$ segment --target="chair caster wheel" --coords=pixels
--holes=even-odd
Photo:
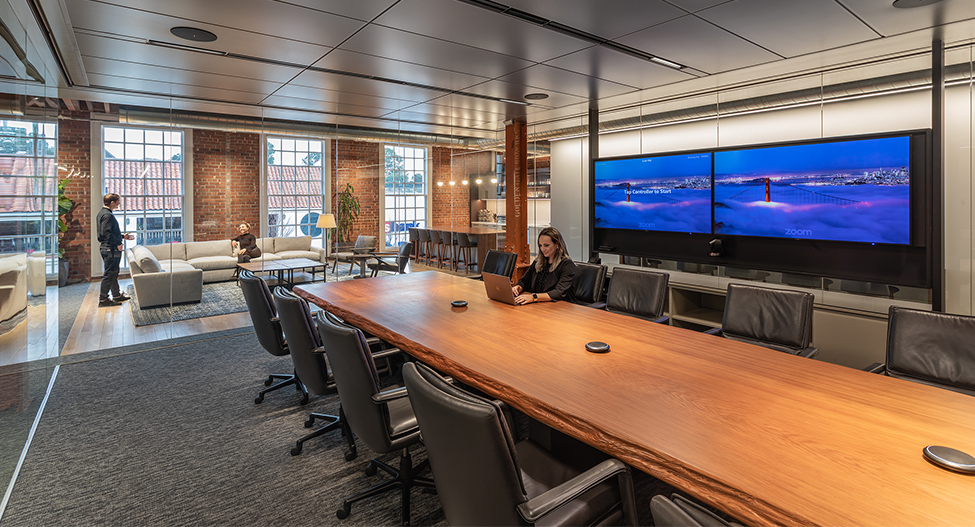
[[[314,419],[310,417],[304,421],[304,427],[306,428],[310,428],[312,427],[314,423]]]
[[[377,473],[377,469],[376,466],[370,463],[366,468],[365,471],[365,475],[370,477],[373,476]]]
[[[343,506],[343,507],[339,509],[336,511],[336,515],[338,519],[344,519],[348,517],[349,516],[351,507],[349,506]]]
[[[267,387],[271,385],[273,382],[274,381],[270,378],[269,378],[264,381],[264,385]]]
[[[291,456],[295,456],[299,455],[302,451],[302,447],[300,444],[295,446],[291,449]]]
[[[264,398],[264,396],[262,395],[258,395],[254,400],[255,404],[259,404],[263,402]]]
[[[345,459],[346,461],[350,461],[354,460],[357,456],[357,452],[355,451],[351,451],[345,455]]]
[[[303,394],[299,401],[300,406],[301,405],[304,405],[308,403],[309,399],[309,398],[308,394]]]

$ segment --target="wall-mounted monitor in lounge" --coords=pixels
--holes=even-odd
[[[594,227],[600,228],[689,233],[711,233],[711,153],[697,153],[666,156],[641,157],[596,161],[594,175]]]
[[[714,234],[720,234],[907,245],[911,243],[911,158],[911,136],[904,136],[720,151],[714,153]]]

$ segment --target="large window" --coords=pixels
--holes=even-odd
[[[56,152],[57,125],[53,123],[41,123],[2,120],[0,124],[0,253],[30,253],[43,250],[47,259],[46,273],[51,274],[55,273],[53,254],[57,251],[57,185]]]
[[[267,237],[281,237],[312,236],[312,246],[322,247],[322,230],[316,227],[318,216],[324,211],[323,183],[324,179],[323,162],[323,141],[274,137],[268,137],[267,142]]]
[[[184,201],[183,134],[179,131],[128,128],[103,126],[103,146],[102,177],[104,193],[118,193],[122,198],[122,206],[114,212],[122,231],[134,233],[137,238],[133,241],[125,241],[126,245],[152,245],[184,241],[183,205]]]
[[[396,247],[408,241],[408,228],[413,227],[425,228],[427,213],[428,168],[426,148],[386,145],[384,151],[385,163],[384,212],[385,243],[387,247]]]

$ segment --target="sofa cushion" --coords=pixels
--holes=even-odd
[[[131,249],[134,261],[140,270],[145,273],[160,272],[161,268],[159,264],[159,260],[156,257],[150,250],[143,246],[137,245]],[[129,261],[130,265],[133,263]]]
[[[320,258],[320,254],[316,251],[300,250],[293,250],[289,251],[274,253],[282,259],[305,258],[318,262]]]
[[[192,242],[186,243],[186,260],[189,261],[197,258],[213,256],[229,256],[233,254],[231,242],[228,238],[227,240],[220,240],[200,242]]]
[[[262,253],[261,257],[253,258],[249,261],[253,262],[270,261],[280,260],[282,258],[278,255],[273,253]]]
[[[186,262],[195,268],[204,270],[225,269],[232,269],[236,267],[237,262],[236,258],[229,256],[206,256],[202,257],[192,258]]]
[[[197,269],[189,264],[185,262],[176,260],[170,261],[162,261],[160,262],[163,272],[169,272],[192,271]]]
[[[169,243],[167,244],[163,244],[145,247],[152,252],[155,257],[160,261],[167,260],[186,260],[185,243]]]
[[[298,237],[282,237],[274,238],[274,253],[277,254],[290,251],[309,251],[311,246],[311,236],[300,236]]]
[[[25,270],[27,262],[26,255],[27,254],[21,253],[0,257],[0,273],[9,271],[23,267]]]
[[[275,239],[273,238],[257,238],[255,242],[257,247],[265,254],[268,253],[274,253],[275,251],[274,243]]]

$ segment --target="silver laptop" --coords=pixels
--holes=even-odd
[[[512,305],[516,305],[511,283],[509,278],[506,276],[483,272],[482,277],[484,282],[487,295],[490,299]]]

